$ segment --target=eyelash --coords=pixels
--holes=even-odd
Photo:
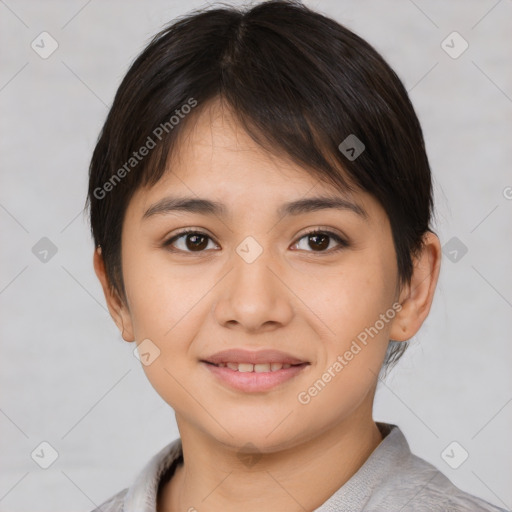
[[[338,242],[339,246],[338,248],[322,251],[305,251],[320,254],[332,254],[347,248],[350,244],[336,233],[326,230],[316,229],[303,234],[293,245],[295,245],[302,239],[312,235],[323,234],[328,236]],[[207,233],[194,229],[188,228],[174,235],[163,243],[163,247],[164,247],[173,252],[179,252],[191,254],[199,254],[205,252],[205,250],[199,251],[184,251],[180,249],[171,248],[171,245],[177,240],[189,234],[194,234],[206,237],[213,240]]]

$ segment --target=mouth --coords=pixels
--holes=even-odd
[[[294,377],[302,373],[311,363],[286,353],[274,350],[249,351],[244,349],[229,349],[200,360],[201,364],[219,381],[230,388],[246,392],[265,392],[282,385]]]
[[[216,353],[201,360],[204,362],[216,365],[225,365],[229,364],[244,365],[245,371],[254,371],[246,365],[252,365],[257,367],[260,365],[274,365],[276,369],[278,364],[285,365],[294,365],[307,363],[307,361],[287,353],[272,349],[266,349],[255,351],[244,349],[228,349]],[[264,371],[272,371],[271,367],[270,370],[265,369]]]
[[[310,364],[305,362],[294,364],[276,362],[270,363],[259,363],[255,364],[249,363],[244,363],[228,362],[215,364],[208,361],[201,361],[203,362],[219,368],[228,368],[233,371],[244,373],[260,373],[275,372],[280,370],[298,366],[304,366]]]

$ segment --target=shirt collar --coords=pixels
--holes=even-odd
[[[411,453],[409,446],[403,434],[397,425],[379,422],[376,423],[384,438],[354,475],[325,502],[313,512],[328,512],[348,507],[352,510],[361,510],[372,494],[373,490],[389,477],[389,467],[400,467]],[[178,438],[167,445],[152,457],[129,488],[124,499],[123,512],[156,512],[156,503],[159,484],[164,473],[170,469],[171,465],[176,465],[181,462],[183,457],[181,439]]]
[[[385,484],[392,474],[391,469],[405,467],[406,460],[411,456],[410,448],[404,435],[397,425],[379,422],[376,423],[384,438],[355,474],[343,485],[325,502],[312,512],[329,512],[341,510],[362,511],[375,490]]]

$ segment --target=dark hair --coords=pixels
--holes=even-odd
[[[222,5],[194,11],[179,18],[155,35],[131,66],[119,87],[93,153],[90,165],[88,199],[92,232],[96,246],[100,246],[111,288],[124,300],[125,296],[121,265],[121,232],[124,215],[131,197],[139,187],[155,184],[164,173],[170,152],[178,145],[178,137],[186,124],[217,98],[230,106],[241,124],[260,146],[275,154],[285,154],[323,180],[341,189],[366,191],[379,201],[389,217],[396,252],[399,280],[397,288],[411,281],[413,258],[422,247],[422,236],[428,231],[433,207],[431,174],[420,125],[406,90],[397,75],[370,44],[337,22],[293,0],[269,0],[252,6],[236,7]],[[409,343],[390,341],[383,368],[396,363]],[[349,135],[364,143],[364,151],[356,158],[338,147]]]

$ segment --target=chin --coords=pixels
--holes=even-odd
[[[268,421],[238,423],[235,425],[226,424],[226,428],[231,435],[222,430],[217,432],[218,435],[214,436],[216,441],[240,453],[251,453],[255,452],[264,453],[274,453],[291,448],[307,438],[306,430],[301,422],[301,428],[296,431],[291,430],[298,422],[292,422],[286,429],[283,424],[279,425],[283,418],[277,420],[273,419]]]

